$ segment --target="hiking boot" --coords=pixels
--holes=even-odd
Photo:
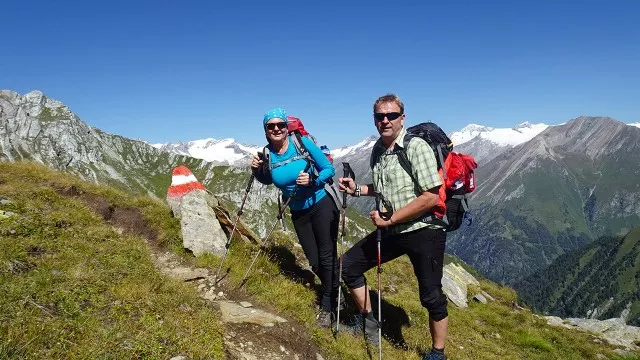
[[[352,316],[347,327],[347,332],[349,332],[356,336],[360,336],[364,334],[365,340],[369,343],[375,346],[379,346],[379,339],[378,332],[379,324],[377,320],[373,319],[373,320],[362,316],[362,314],[359,314]]]
[[[445,356],[444,353],[435,352],[433,350],[425,354],[422,360],[447,360],[446,354]]]
[[[316,321],[318,326],[322,328],[328,328],[332,327],[332,324],[335,319],[335,317],[334,313],[329,311],[323,310],[321,310],[316,317]]]

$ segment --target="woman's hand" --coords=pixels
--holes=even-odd
[[[354,180],[350,178],[346,177],[348,178],[339,178],[339,182],[338,183],[340,192],[345,192],[350,195],[354,195],[356,188],[356,184]]]
[[[311,184],[311,178],[310,174],[303,171],[302,170],[299,174],[297,179],[296,180],[296,184],[299,186],[310,186]]]
[[[253,169],[257,169],[261,167],[263,165],[264,161],[260,159],[257,155],[254,155],[252,160],[251,163],[251,168]]]

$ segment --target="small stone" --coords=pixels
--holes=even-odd
[[[296,354],[294,354],[294,360],[299,360],[299,356]]]
[[[490,301],[494,302],[495,300],[496,299],[491,296],[491,295],[484,291],[481,292],[481,293],[484,297]]]
[[[10,200],[6,199],[1,199],[0,201],[0,205],[7,205],[12,204],[14,203]]]
[[[253,344],[250,340],[247,344],[249,346],[253,346]]]
[[[224,295],[225,294],[221,291],[216,295],[219,297],[223,297]]]
[[[476,301],[481,302],[479,303],[485,304],[487,303],[487,299],[480,293],[477,294],[472,298]]]
[[[266,322],[268,323],[265,323],[261,326],[268,327],[274,327],[275,325],[275,324],[271,322]]]
[[[501,339],[501,335],[499,333],[495,333],[491,335],[491,337],[497,339]]]
[[[464,348],[464,346],[459,346],[459,349],[463,350]]]
[[[239,303],[241,307],[248,308],[252,307],[252,304],[248,302],[244,301],[243,301]]]
[[[599,359],[606,359],[606,356],[602,355],[604,354],[599,353],[597,355],[596,353],[596,358]]]
[[[174,357],[173,357],[169,360],[185,360],[189,359],[185,356],[176,356]]]
[[[316,353],[316,360],[324,360],[324,358],[318,353]]]
[[[280,347],[279,347],[282,352],[286,352],[286,348],[285,350],[284,346],[280,345]]]
[[[200,283],[202,284],[198,285],[198,290],[200,290],[200,291],[204,289],[206,286],[204,283]]]

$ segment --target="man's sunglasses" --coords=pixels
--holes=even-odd
[[[280,130],[282,130],[286,128],[287,126],[285,122],[279,122],[275,123],[268,123],[266,124],[266,128],[269,130],[273,130],[277,127]]]
[[[385,117],[390,121],[396,120],[398,118],[403,115],[402,113],[398,112],[392,112],[388,113],[374,113],[374,119],[379,122],[383,121]]]

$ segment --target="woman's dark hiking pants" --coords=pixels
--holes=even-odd
[[[332,199],[328,195],[310,208],[298,211],[292,211],[292,220],[300,243],[314,273],[320,278],[322,285],[322,296],[320,305],[323,310],[328,311],[335,309],[337,302],[337,295],[339,283],[338,274],[337,244],[338,228],[340,218],[338,209]]]
[[[442,230],[423,228],[412,232],[383,236],[381,243],[381,259],[382,263],[390,261],[402,255],[407,254],[413,266],[415,275],[418,281],[421,304],[427,309],[431,320],[439,321],[447,317],[447,297],[443,294],[441,281],[443,273],[443,265],[446,237],[446,233]],[[343,257],[343,279],[350,289],[359,288],[365,285],[365,279],[363,275],[367,270],[377,266],[377,248],[376,233],[375,231],[361,240],[345,253]]]

